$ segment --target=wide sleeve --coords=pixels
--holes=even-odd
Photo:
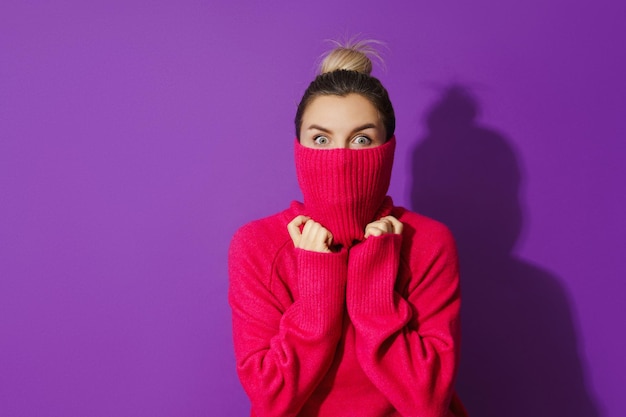
[[[238,375],[251,401],[254,414],[258,416],[295,416],[327,372],[333,360],[337,344],[341,335],[347,275],[347,252],[333,253],[319,253],[290,248],[296,255],[293,271],[297,276],[297,296],[294,302],[288,306],[275,295],[273,285],[284,285],[271,282],[278,260],[264,249],[265,242],[259,237],[238,233],[232,240],[229,252],[229,300],[232,310],[234,344]]]
[[[413,242],[405,242],[409,249],[403,252],[403,238],[408,240],[408,236],[390,234],[369,238],[352,248],[349,255],[349,267],[346,299],[349,316],[356,330],[356,346],[359,363],[368,377],[403,416],[438,417],[466,414],[460,405],[452,404],[459,410],[452,413],[450,403],[453,398],[453,387],[459,356],[460,325],[459,320],[460,298],[457,254],[453,239],[448,230],[441,226],[428,248],[411,249]],[[399,273],[406,274],[402,280],[398,280]],[[404,282],[400,290],[398,282]]]

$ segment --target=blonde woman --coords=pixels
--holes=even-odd
[[[295,117],[296,138],[294,142],[296,170],[304,202],[294,202],[285,211],[245,225],[234,235],[229,252],[229,301],[232,308],[234,342],[238,375],[252,403],[251,416],[405,416],[436,417],[467,416],[453,389],[459,356],[459,317],[460,299],[457,257],[454,241],[448,229],[435,221],[394,205],[387,195],[395,146],[395,115],[385,87],[371,75],[373,44],[361,42],[338,46],[327,54],[320,73],[305,91]]]

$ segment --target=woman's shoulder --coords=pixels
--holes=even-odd
[[[451,233],[448,227],[443,223],[435,219],[399,206],[394,206],[392,213],[392,215],[402,222],[422,231],[437,234],[449,234]]]
[[[231,253],[244,250],[248,253],[252,250],[266,254],[275,252],[281,248],[287,242],[291,241],[287,228],[287,224],[296,216],[299,214],[297,207],[293,204],[288,208],[275,214],[251,221],[240,227],[234,234],[231,241]]]
[[[455,246],[454,238],[451,231],[446,225],[439,221],[421,214],[402,207],[395,206],[391,214],[403,223],[406,236],[418,246],[436,246],[440,247]]]
[[[249,242],[259,240],[267,241],[268,240],[274,240],[278,237],[280,237],[282,229],[286,229],[286,221],[288,209],[268,216],[250,221],[240,227],[234,234],[232,240],[234,242]]]

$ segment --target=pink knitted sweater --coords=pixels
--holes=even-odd
[[[456,249],[451,234],[442,224],[402,208],[394,207],[390,198],[384,196],[376,211],[375,218],[391,214],[404,224],[403,235],[390,234],[353,241],[334,253],[318,253],[295,248],[285,225],[298,215],[312,213],[305,203],[294,202],[286,211],[245,225],[232,238],[229,255],[229,302],[232,309],[234,344],[238,375],[252,403],[252,416],[339,416],[378,417],[387,416],[458,417],[467,415],[453,390],[459,355],[460,326],[459,321],[460,296]],[[334,218],[325,220],[339,229],[343,220]]]

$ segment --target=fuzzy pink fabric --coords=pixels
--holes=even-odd
[[[366,149],[316,149],[303,146],[295,139],[295,157],[297,177],[304,199],[304,212],[332,232],[335,243],[345,246],[351,246],[354,241],[363,240],[365,226],[380,216],[380,212],[390,183],[395,147],[395,136],[383,145]]]
[[[234,235],[229,252],[229,300],[232,310],[234,343],[237,369],[241,382],[251,401],[251,416],[344,416],[373,417],[390,416],[454,417],[467,416],[453,389],[459,356],[460,325],[459,320],[460,296],[456,248],[452,236],[446,227],[432,220],[393,205],[390,198],[386,196],[394,143],[367,150],[348,151],[296,149],[296,158],[309,158],[297,170],[305,199],[304,204],[295,202],[286,211],[245,225]],[[333,233],[342,244],[334,253],[318,253],[295,248],[286,228],[287,223],[300,214],[310,215]],[[365,224],[389,213],[404,224],[403,235],[390,234],[362,239]],[[372,192],[367,201],[362,201],[362,193]],[[354,194],[350,195],[350,184],[356,181]],[[324,199],[324,192],[329,190],[334,197]],[[354,178],[357,172],[363,173],[365,178]],[[311,192],[310,187],[319,187],[319,192]]]

